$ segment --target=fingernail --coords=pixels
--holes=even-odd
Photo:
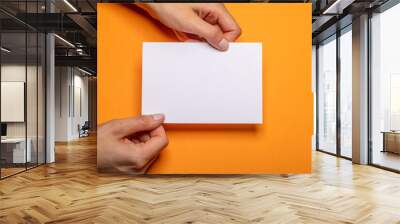
[[[229,42],[224,38],[218,43],[219,48],[222,50],[227,50],[229,46]]]
[[[164,115],[162,114],[154,114],[153,116],[152,114],[152,118],[156,121],[159,121],[163,119],[164,119]]]

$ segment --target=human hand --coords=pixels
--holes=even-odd
[[[145,173],[152,163],[158,156],[160,152],[169,142],[162,124],[164,120],[164,115],[157,114],[155,115],[149,115],[132,118],[116,120],[113,120],[103,124],[98,127],[97,136],[97,167],[101,170],[118,170],[130,174],[136,174]]]
[[[216,49],[223,51],[227,50],[229,46],[229,42],[235,41],[241,34],[241,29],[234,19],[229,13],[222,3],[187,3],[183,4],[171,3],[143,3],[138,5],[149,13],[153,17],[168,27],[174,30],[178,38],[182,41],[192,41],[205,40]]]

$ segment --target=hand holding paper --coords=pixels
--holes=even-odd
[[[164,116],[159,114],[110,121],[98,127],[97,141],[98,145],[97,162],[98,169],[105,171],[114,170],[118,170],[128,174],[136,174],[145,173],[146,171],[155,160],[162,149],[168,144],[168,140],[162,124],[164,120]]]
[[[188,3],[184,4],[152,3],[137,4],[148,11],[150,15],[174,31],[180,41],[194,41],[205,40],[216,49],[224,51],[228,49],[229,43],[234,41],[241,35],[241,29],[234,19],[226,9],[224,5],[220,3]]]

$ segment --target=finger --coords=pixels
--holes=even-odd
[[[116,120],[112,125],[113,131],[114,134],[121,138],[123,137],[130,136],[138,132],[145,131],[150,131],[158,127],[163,123],[164,119],[164,115],[160,114],[157,114],[153,115],[146,115],[133,118]]]
[[[223,5],[216,11],[216,13],[218,18],[217,21],[218,24],[221,28],[223,32],[224,37],[229,41],[235,41],[241,34],[241,28],[232,16]]]
[[[219,24],[218,23],[218,13],[213,12],[212,10],[208,11],[204,12],[206,13],[201,13],[199,14],[200,16],[201,17],[210,24],[213,25]],[[203,18],[202,14],[205,14]]]
[[[142,167],[138,167],[130,165],[131,164],[117,166],[113,168],[120,172],[130,175],[138,175],[145,174],[154,162],[157,160],[158,156],[156,156],[148,162]]]
[[[139,139],[136,138],[138,137],[132,136],[131,137],[125,138],[122,139],[122,143],[125,144],[131,144],[133,142],[134,144],[138,144],[140,143]]]
[[[132,138],[131,141],[135,144],[139,144],[140,142],[138,139],[134,138]]]
[[[207,42],[215,48],[219,50],[224,51],[228,49],[229,45],[228,41],[225,39],[222,31],[219,26],[215,25],[211,25],[201,18],[196,14],[196,15],[191,17],[190,21],[188,21],[187,26],[187,32],[198,36],[205,39]]]
[[[122,165],[114,167],[114,169],[120,172],[130,175],[138,175],[145,174],[151,166],[158,158],[158,156],[156,156],[144,165],[143,167],[139,167],[133,166],[129,164],[125,165]]]
[[[140,147],[140,154],[143,159],[143,161],[149,161],[160,153],[162,149],[168,145],[168,139],[165,131],[163,127],[161,126],[160,126],[155,129],[149,133],[150,137],[150,138],[147,142],[143,143]]]
[[[148,133],[141,133],[138,137],[138,138],[140,141],[141,142],[148,142],[146,141],[150,140],[151,137],[150,136]]]
[[[143,174],[147,173],[147,172],[153,163],[158,159],[158,155],[152,159],[142,168],[138,170],[137,169],[135,173],[138,174]]]

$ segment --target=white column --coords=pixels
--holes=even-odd
[[[47,63],[46,72],[46,105],[47,103],[46,110],[46,163],[51,163],[55,161],[55,146],[54,142],[55,130],[55,43],[53,34],[47,34],[46,39],[46,59]]]
[[[313,126],[312,145],[312,149],[315,150],[316,150],[316,110],[316,93],[317,95],[316,88],[316,47],[314,44],[312,47],[312,84],[313,102],[313,108],[314,117],[313,121],[314,125]]]
[[[364,14],[359,17],[354,19],[353,20],[352,28],[353,30],[352,40],[353,50],[353,69],[352,92],[353,97],[352,104],[352,159],[354,163],[361,164],[368,164],[368,15]]]

